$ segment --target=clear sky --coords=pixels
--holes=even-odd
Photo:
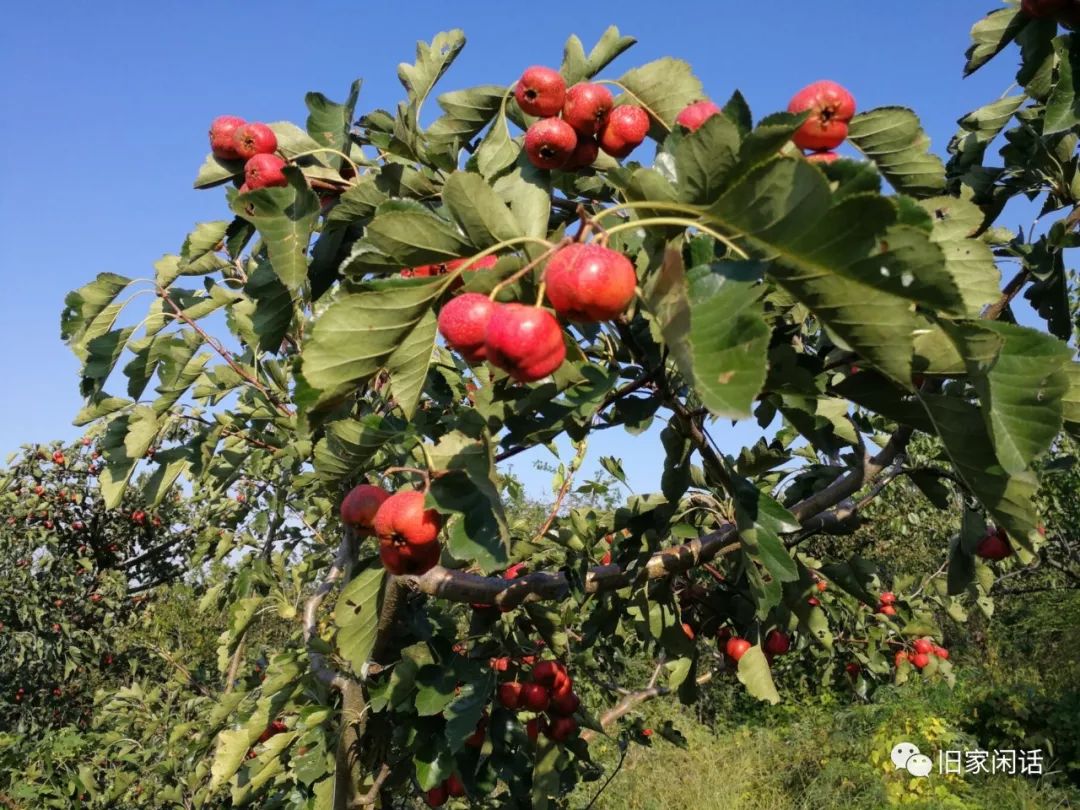
[[[75,437],[71,419],[79,407],[75,359],[58,338],[63,295],[103,271],[147,277],[156,258],[178,250],[192,224],[226,216],[222,191],[195,192],[190,185],[207,151],[206,130],[211,118],[227,112],[253,120],[291,120],[304,125],[304,92],[317,89],[340,101],[354,78],[365,79],[358,109],[391,108],[404,94],[396,78],[396,65],[414,58],[415,41],[455,27],[464,29],[470,43],[439,88],[443,91],[483,83],[509,83],[530,63],[559,65],[566,35],[577,32],[588,49],[610,23],[640,41],[605,73],[613,76],[665,54],[687,59],[718,102],[740,88],[758,117],[783,108],[795,90],[818,78],[832,78],[852,89],[861,109],[892,104],[914,107],[941,155],[960,115],[1003,94],[1012,82],[1016,56],[1008,53],[967,81],[960,77],[971,23],[996,6],[994,0],[909,0],[900,4],[851,0],[744,2],[465,3],[431,2],[219,2],[60,2],[7,4],[0,32],[0,174],[0,320],[8,334],[0,413],[0,457],[26,442]],[[593,453],[622,455],[636,490],[657,488],[660,455],[646,441],[608,430],[593,442]],[[757,431],[753,424],[714,431],[724,448],[735,451]]]

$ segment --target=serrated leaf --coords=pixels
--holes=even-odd
[[[500,242],[510,240],[522,235],[518,222],[507,206],[480,175],[459,171],[450,175],[443,188],[443,201],[449,213],[475,247],[479,249],[490,247]]]
[[[324,425],[324,438],[319,440],[314,450],[314,464],[316,473],[321,480],[331,483],[355,478],[381,449],[402,436],[402,432],[386,418],[378,415],[368,415],[358,420],[350,419],[337,420]]]
[[[961,314],[967,317],[977,317],[986,306],[996,301],[1000,295],[1000,272],[989,245],[971,236],[980,228],[984,218],[983,212],[970,201],[949,197],[932,197],[919,203],[933,218],[933,230],[930,238],[943,252],[948,273],[953,277],[962,298]]]
[[[244,160],[224,160],[217,158],[211,153],[207,155],[197,174],[192,187],[199,189],[205,189],[220,185],[238,176],[242,176],[244,169]]]
[[[509,207],[517,223],[517,229],[520,234],[537,238],[547,237],[551,208],[551,191],[548,173],[535,168],[526,160],[519,160],[514,169],[498,177],[493,186],[496,193]],[[527,246],[525,250],[538,250],[533,246]]]
[[[429,127],[426,134],[433,142],[446,144],[451,147],[459,147],[473,138],[497,115],[506,91],[506,87],[495,85],[484,85],[450,92],[438,96],[437,101],[445,113]]]
[[[738,662],[737,677],[751,695],[773,705],[780,703],[780,697],[775,687],[767,660],[760,646],[756,645],[746,651]]]
[[[714,115],[696,130],[677,138],[672,152],[675,162],[680,198],[687,202],[707,205],[713,203],[724,190],[725,181],[736,164],[741,143],[740,134],[735,124],[725,115]]]
[[[969,75],[985,64],[1010,43],[1027,23],[1026,16],[1018,13],[1015,6],[995,11],[978,21],[971,29],[972,44],[966,53],[967,61],[964,68],[964,76]]]
[[[263,351],[278,352],[292,322],[294,313],[294,304],[292,294],[286,285],[281,282],[271,265],[266,262],[260,262],[248,278],[243,290],[255,304],[250,316],[252,329],[258,337],[257,348]]]
[[[271,266],[282,283],[289,289],[296,289],[307,280],[308,270],[307,251],[313,229],[320,212],[320,204],[317,196],[310,190],[301,172],[292,166],[284,170],[290,184],[285,187],[265,188],[233,196],[231,202],[234,212],[252,224],[259,232],[265,242]]]
[[[1080,122],[1080,38],[1074,33],[1055,38],[1053,44],[1057,59],[1057,79],[1054,83],[1047,101],[1043,126],[1043,135],[1050,135],[1070,130]]]
[[[677,116],[688,104],[707,98],[702,85],[686,62],[669,57],[664,57],[637,68],[630,70],[618,79],[618,83],[631,97],[635,102],[646,109],[654,120],[651,133],[655,139],[662,139],[664,133],[673,130]]]
[[[536,747],[536,756],[533,768],[532,781],[532,810],[551,810],[555,805],[555,801],[559,795],[560,775],[557,767],[561,748],[555,743],[542,734],[537,740]]]
[[[516,162],[521,151],[521,146],[511,138],[504,109],[500,109],[489,130],[478,146],[474,155],[479,173],[490,181]]]
[[[437,319],[433,310],[428,310],[416,325],[387,358],[386,363],[392,397],[407,419],[413,418],[422,393],[431,361],[437,332]]]
[[[349,134],[352,125],[362,81],[357,79],[351,84],[349,93],[345,102],[341,104],[331,101],[323,93],[309,92],[305,97],[305,103],[309,111],[306,126],[308,134],[317,142],[323,146],[347,153],[350,145]],[[340,170],[344,163],[341,157],[328,153],[318,153],[321,160]]]
[[[65,307],[61,316],[61,337],[81,360],[86,358],[86,342],[110,331],[120,311],[120,305],[115,302],[116,297],[132,283],[131,279],[113,273],[102,273],[97,276],[94,281],[68,294],[65,298]]]
[[[419,204],[402,202],[381,205],[375,217],[367,227],[363,243],[369,244],[400,267],[414,267],[430,263],[441,263],[470,253],[471,246],[467,239],[454,224],[436,215]],[[348,271],[350,262],[348,259],[343,267],[343,273]]]
[[[883,175],[898,192],[916,197],[924,197],[941,193],[945,185],[944,166],[940,158],[928,152],[929,141],[917,117],[911,110],[900,107],[884,107],[856,115],[850,123],[848,136],[852,144],[876,164]]]
[[[376,639],[385,575],[385,571],[380,565],[359,572],[344,588],[338,598],[334,612],[337,629],[336,644],[339,655],[349,663],[354,672],[360,672],[369,659]]]
[[[211,779],[209,789],[212,794],[235,775],[243,763],[250,744],[248,732],[244,728],[226,730],[218,734],[212,763],[210,769]]]

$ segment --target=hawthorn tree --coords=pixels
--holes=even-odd
[[[612,26],[589,52],[571,36],[561,65],[434,97],[442,113],[426,124],[421,112],[466,41],[459,30],[439,34],[397,71],[407,95],[395,110],[356,115],[359,81],[342,104],[311,92],[306,127],[217,118],[196,188],[224,187],[230,218],[198,224],[148,281],[105,274],[67,296],[61,334],[83,361],[84,422],[102,431],[101,497],[116,508],[145,466],[151,502],[182,479],[203,504],[233,504],[242,483],[249,530],[195,546],[189,565],[225,559],[229,573],[206,597],[230,614],[220,667],[235,672],[252,618],[275,605],[295,636],[269,663],[265,681],[232,688],[202,720],[217,745],[183,788],[190,806],[243,805],[340,808],[465,796],[476,805],[556,807],[578,780],[599,778],[587,744],[597,732],[632,738],[622,720],[646,699],[671,692],[690,702],[700,682],[722,678],[770,703],[780,700],[769,660],[798,657],[866,692],[885,680],[952,677],[935,611],[961,623],[969,609],[991,611],[995,576],[1033,561],[1044,541],[1036,505],[1041,460],[1063,432],[1080,430],[1080,371],[1070,347],[1078,306],[1063,252],[1075,244],[1079,115],[1073,72],[1080,42],[1059,30],[1055,8],[999,9],[975,25],[966,71],[975,71],[1015,40],[1021,45],[1018,91],[963,116],[946,163],[932,153],[914,112],[894,106],[859,113],[844,88],[824,82],[796,94],[790,110],[756,120],[738,91],[720,107],[685,62],[667,57],[613,76],[608,66],[635,43]],[[803,544],[815,535],[850,532],[868,506],[898,480],[914,482],[938,507],[962,515],[960,531],[942,538],[948,576],[886,583],[870,558],[812,558]],[[563,506],[593,432],[610,428],[657,442],[663,459],[656,492],[631,495],[613,511]],[[525,451],[564,440],[573,445],[551,513],[536,527],[508,526],[499,465]],[[1037,199],[1050,226],[1012,232],[996,223],[1013,198]],[[735,454],[721,450],[725,420],[756,418],[763,438]],[[1011,304],[1023,293],[1046,328],[1018,325]],[[907,448],[916,437],[932,437],[942,452],[912,465]],[[141,291],[154,293],[143,318],[130,324],[120,314]],[[624,683],[631,659],[653,661],[647,682]],[[858,159],[831,152],[845,137]],[[1000,161],[987,148],[1003,133]]]

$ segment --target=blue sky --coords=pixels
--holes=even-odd
[[[228,112],[253,120],[305,120],[303,94],[314,89],[341,100],[353,78],[364,77],[359,110],[393,106],[403,93],[396,79],[396,65],[414,58],[415,42],[452,27],[463,28],[470,43],[439,89],[512,81],[530,63],[559,65],[566,35],[577,32],[588,49],[610,23],[640,42],[609,69],[609,76],[667,54],[687,59],[718,102],[740,88],[758,117],[785,107],[791,94],[810,81],[829,77],[851,88],[862,110],[895,103],[917,110],[937,152],[942,154],[959,116],[1005,93],[1012,81],[1016,54],[1007,54],[967,81],[960,76],[971,23],[995,6],[994,0],[919,0],[897,3],[839,0],[756,3],[717,2],[536,4],[413,2],[270,2],[261,3],[21,3],[8,6],[0,35],[0,106],[5,124],[0,130],[0,275],[0,320],[8,330],[4,394],[0,401],[0,456],[24,442],[76,436],[70,420],[79,407],[75,359],[57,337],[63,295],[103,270],[145,277],[162,253],[176,252],[193,224],[226,216],[222,191],[195,192],[190,184],[207,151],[206,128],[214,116]],[[592,455],[621,455],[636,490],[656,488],[659,455],[615,430],[597,436]],[[753,422],[734,431],[719,426],[714,435],[732,452],[757,434]],[[530,490],[540,481],[520,460],[515,469],[529,478]]]

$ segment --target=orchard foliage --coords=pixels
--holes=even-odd
[[[897,106],[837,115],[857,159],[808,160],[791,142],[816,111],[754,115],[740,92],[704,84],[684,61],[668,57],[618,73],[610,65],[635,43],[611,27],[589,53],[571,36],[559,71],[567,87],[599,81],[620,105],[645,110],[650,141],[622,160],[600,152],[587,167],[538,169],[523,150],[532,125],[514,94],[515,65],[482,86],[435,93],[466,40],[459,30],[439,34],[397,71],[406,95],[396,109],[358,113],[359,81],[341,104],[310,92],[306,125],[270,123],[283,182],[241,186],[246,164],[218,147],[197,172],[196,188],[224,187],[223,219],[198,224],[146,281],[107,273],[67,296],[61,333],[82,361],[83,423],[101,433],[100,499],[114,509],[137,497],[160,506],[179,485],[239,531],[204,532],[187,564],[227,561],[228,573],[203,602],[229,614],[219,656],[223,673],[245,657],[244,637],[254,617],[274,608],[294,629],[263,681],[232,688],[203,719],[217,735],[212,761],[188,781],[190,805],[345,807],[401,795],[466,793],[474,803],[557,805],[578,780],[599,778],[587,745],[596,732],[615,733],[637,698],[673,693],[693,702],[698,684],[725,677],[764,701],[780,701],[770,664],[783,656],[865,693],[886,679],[953,677],[935,614],[960,623],[971,608],[989,613],[996,574],[1032,562],[1044,541],[1036,508],[1041,462],[1064,431],[1080,432],[1080,370],[1071,347],[1077,315],[1075,278],[1065,270],[1064,250],[1075,245],[1079,116],[1073,72],[1080,40],[1009,5],[975,25],[967,70],[973,70],[1019,40],[1018,92],[963,116],[946,163],[931,153],[915,113]],[[887,583],[871,558],[812,558],[801,544],[817,534],[852,532],[866,506],[898,480],[911,480],[937,508],[964,515],[948,546],[947,576]],[[388,575],[367,532],[337,522],[342,497],[358,483],[417,491],[440,518],[440,564],[419,575]],[[534,313],[560,360],[538,377],[511,363],[454,352],[437,337],[441,314],[468,293]],[[615,509],[561,508],[593,431],[615,428],[661,445],[658,491],[630,496]],[[623,255],[636,276],[636,293],[625,311],[559,321],[550,315],[546,272],[560,252],[584,242]],[[537,526],[509,525],[500,462],[563,438],[574,444],[551,513]],[[538,735],[539,694],[523,714],[496,700],[506,682],[527,681],[555,659],[583,689],[571,731]],[[726,420],[755,419],[764,436],[738,453],[723,454],[711,433]],[[1037,199],[1049,227],[1014,232],[996,223],[1014,197]],[[655,675],[626,699],[615,690],[632,659],[655,661]],[[984,535],[1000,528],[1014,554],[990,565],[975,554]],[[1044,330],[1016,324],[1011,304],[1022,292],[1045,322]],[[914,469],[906,449],[920,435],[942,451]],[[484,348],[524,352],[533,346],[486,330]],[[128,313],[148,290],[153,303],[135,319]],[[700,101],[730,92],[716,114]],[[623,477],[618,459],[603,460],[610,475]],[[693,104],[692,128],[677,120]]]

